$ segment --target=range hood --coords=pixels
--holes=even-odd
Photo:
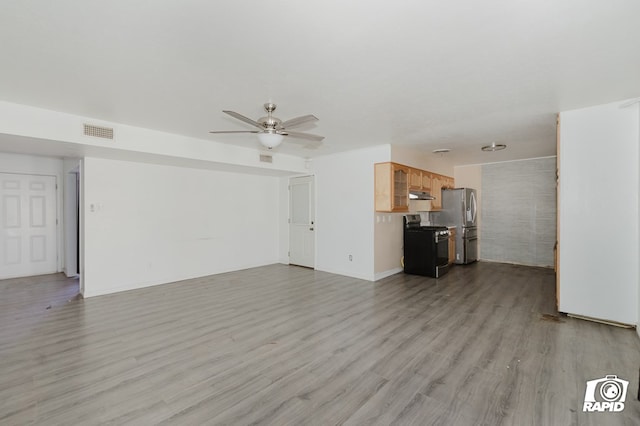
[[[435,198],[434,196],[430,195],[430,193],[424,191],[420,191],[412,190],[409,193],[409,199],[412,200],[434,200]]]

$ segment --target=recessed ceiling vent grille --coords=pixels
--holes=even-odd
[[[260,154],[260,162],[272,163],[273,161],[272,155]]]
[[[88,124],[84,124],[84,135],[94,137],[113,140],[114,136],[113,128],[103,127]]]

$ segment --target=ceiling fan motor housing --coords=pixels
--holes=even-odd
[[[265,131],[272,133],[276,131],[281,128],[282,120],[272,116],[272,112],[276,110],[276,104],[272,103],[265,103],[263,106],[268,115],[267,117],[262,117],[258,119],[258,123],[259,123],[264,127]]]
[[[261,117],[258,121],[264,128],[267,131],[274,131],[282,127],[281,125],[282,121],[280,119],[270,116],[266,117]]]

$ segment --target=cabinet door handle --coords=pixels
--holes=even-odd
[[[315,229],[312,227],[310,227],[309,230],[312,231]]]

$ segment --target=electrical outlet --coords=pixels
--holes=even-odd
[[[353,256],[351,254],[347,257],[349,257],[349,261],[353,261]]]

